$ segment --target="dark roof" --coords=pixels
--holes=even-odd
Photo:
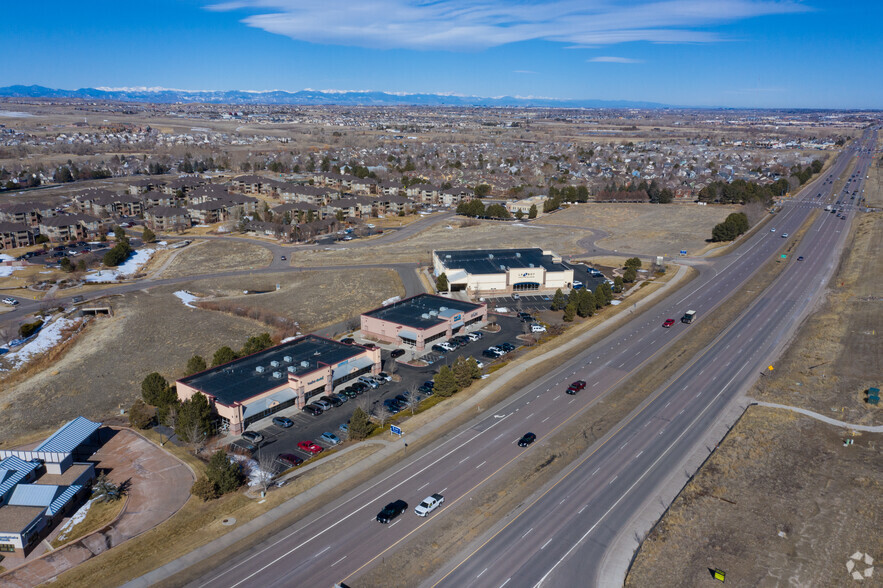
[[[12,222],[8,222],[0,221],[0,233],[16,233],[24,231],[32,231],[33,229],[29,226],[22,223]]]
[[[148,209],[144,214],[156,217],[166,217],[183,216],[187,215],[187,210],[183,208],[164,206],[157,206]]]
[[[98,218],[83,214],[73,214],[69,215],[60,215],[53,217],[45,217],[40,220],[40,225],[58,227],[80,224],[81,222],[86,223],[90,223],[101,222]]]
[[[552,255],[544,255],[541,248],[530,248],[528,249],[498,249],[476,250],[439,250],[434,252],[444,266],[448,269],[462,269],[471,274],[495,274],[505,272],[511,269],[541,267],[550,272],[559,272],[569,269],[563,263],[553,261]]]
[[[294,367],[294,375],[301,375],[316,370],[320,365],[333,364],[365,353],[365,348],[357,345],[349,345],[314,335],[307,335],[300,338],[202,372],[183,378],[179,381],[216,398],[219,402],[228,405],[244,401],[287,383],[288,367]],[[273,377],[273,372],[282,372],[282,378]],[[279,361],[279,366],[275,367],[271,366],[271,361]],[[258,365],[265,368],[263,373],[256,371]]]
[[[364,314],[371,317],[417,329],[426,329],[446,321],[449,316],[458,313],[467,313],[483,307],[483,305],[445,297],[428,294],[420,294],[365,313]]]
[[[260,176],[254,175],[245,175],[234,178],[234,182],[246,184],[260,184],[264,183],[268,181],[268,179]]]
[[[285,214],[285,212],[291,212],[300,210],[305,211],[309,210],[318,211],[319,207],[316,205],[304,202],[296,202],[294,203],[288,203],[276,206],[271,209],[274,214]]]

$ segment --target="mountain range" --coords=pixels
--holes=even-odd
[[[332,105],[355,106],[398,106],[402,105],[439,106],[586,108],[633,108],[650,109],[669,108],[665,104],[637,101],[576,99],[570,100],[527,97],[487,97],[422,93],[407,94],[376,91],[323,91],[307,89],[295,92],[277,90],[256,92],[235,90],[223,91],[194,91],[160,88],[83,88],[75,90],[56,89],[35,85],[28,86],[14,85],[0,88],[0,97],[21,98],[73,99],[152,103],[201,103],[243,105]]]

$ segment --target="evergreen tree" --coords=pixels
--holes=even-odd
[[[580,291],[577,307],[577,314],[581,317],[585,318],[593,315],[596,307],[593,294],[587,288]]]
[[[619,293],[623,291],[623,281],[622,277],[618,276],[614,276],[614,283],[613,290],[615,293]]]
[[[258,336],[253,336],[248,339],[238,355],[240,357],[250,355],[271,347],[273,343],[269,333],[263,333]]]
[[[178,408],[177,417],[175,424],[175,434],[185,442],[195,442],[208,432],[211,422],[211,408],[205,396],[200,393],[196,393],[189,399],[182,402]]]
[[[154,232],[148,227],[143,230],[142,236],[142,241],[145,243],[152,243],[156,241],[156,236]]]
[[[361,408],[357,407],[354,411],[350,419],[348,430],[348,437],[353,440],[362,440],[368,437],[374,429],[374,425],[367,414]]]
[[[442,366],[437,374],[433,377],[434,385],[434,393],[442,397],[449,397],[458,391],[457,379],[452,369],[448,366]]]
[[[195,355],[189,359],[186,368],[187,374],[189,375],[203,371],[208,367],[204,358],[198,355]]]
[[[550,308],[551,310],[555,311],[563,309],[566,304],[565,297],[561,289],[559,287],[556,291],[553,297]]]
[[[563,320],[566,322],[570,322],[574,320],[577,312],[577,305],[575,302],[571,302],[566,305],[564,311]]]
[[[168,388],[168,384],[161,374],[154,372],[147,375],[142,382],[141,387],[143,401],[152,406],[161,406],[162,400],[165,396],[165,392]]]
[[[538,211],[536,205],[532,204],[529,210],[528,214],[528,218],[530,219],[534,219],[538,216]]]
[[[636,270],[630,267],[624,271],[622,279],[624,283],[634,283],[637,277]]]
[[[231,348],[227,346],[223,346],[214,353],[212,363],[212,367],[213,367],[227,363],[237,358],[236,354]]]
[[[436,291],[440,292],[449,290],[449,284],[445,273],[441,273],[436,280]]]
[[[461,355],[454,364],[453,371],[458,389],[462,389],[468,387],[472,381],[472,371],[465,360]]]
[[[244,481],[244,477],[241,466],[239,462],[231,461],[224,451],[217,451],[210,459],[206,471],[206,477],[215,487],[220,495],[234,491],[240,487]]]

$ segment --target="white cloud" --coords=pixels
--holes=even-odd
[[[628,58],[624,57],[608,56],[599,56],[591,59],[587,60],[588,62],[603,63],[613,63],[628,64],[643,63],[643,60]]]
[[[720,40],[719,34],[705,29],[722,24],[765,15],[799,12],[809,10],[798,0],[640,0],[617,6],[607,0],[537,0],[533,2],[496,0],[323,0],[235,0],[207,6],[215,11],[247,10],[253,13],[242,20],[247,25],[302,41],[325,44],[356,46],[379,49],[472,50],[531,40],[545,40],[578,46],[605,45],[633,41],[664,43],[706,43]]]

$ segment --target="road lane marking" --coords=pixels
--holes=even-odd
[[[331,565],[330,567],[333,567],[344,560],[347,556],[345,555]]]
[[[608,486],[612,484],[618,477],[618,475],[615,475],[614,478],[613,478],[608,482]]]
[[[533,528],[531,528],[521,536],[521,539],[523,539],[529,534],[532,532]]]
[[[510,582],[511,578],[512,577],[508,578],[507,579],[503,584],[501,584],[499,588],[503,588],[504,586]]]
[[[599,468],[601,467],[597,468],[592,472],[591,476],[593,476],[601,469]]]
[[[482,576],[488,569],[489,568],[486,568],[476,576],[476,579]]]
[[[544,549],[551,543],[554,538],[553,536],[552,538],[548,539],[541,547],[540,550]]]
[[[471,456],[467,456],[467,457],[460,461],[459,463],[461,464],[468,460]]]
[[[482,463],[475,467],[477,468],[474,469],[477,469],[481,467],[487,463],[487,461],[483,461]]]
[[[315,558],[317,558],[324,553],[331,549],[331,546],[327,546],[326,548],[320,551],[313,556]]]
[[[641,456],[644,452],[642,449],[638,454],[635,455],[635,459],[636,459]]]
[[[427,483],[423,485],[419,488],[418,487],[417,491],[423,490],[422,489],[429,485],[428,481]]]

